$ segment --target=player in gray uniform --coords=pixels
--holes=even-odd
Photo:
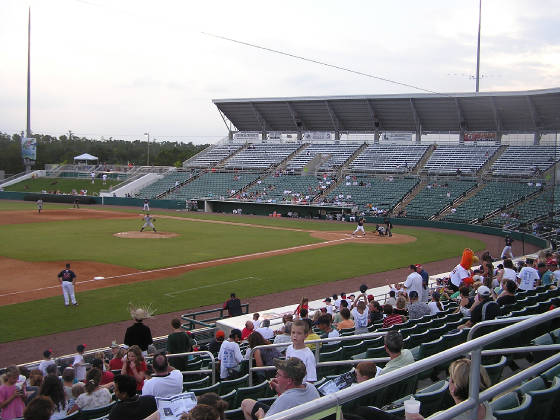
[[[43,207],[43,201],[42,199],[38,199],[36,203],[38,211],[38,213],[40,213]]]
[[[151,217],[149,213],[148,213],[143,217],[144,223],[144,224],[140,231],[141,233],[144,229],[144,228],[148,227],[152,228],[154,232],[157,232],[152,222],[156,220],[155,219]]]

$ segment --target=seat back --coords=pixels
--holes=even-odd
[[[499,420],[522,420],[526,419],[529,410],[532,403],[532,399],[530,395],[524,393],[521,398],[521,403],[518,399],[518,395],[514,392],[510,392],[503,395],[490,403],[494,416]]]
[[[351,358],[351,356],[362,353],[366,350],[366,346],[363,341],[360,342],[354,345],[345,346],[344,344],[342,347],[342,359],[347,359]]]
[[[264,398],[267,390],[266,388],[269,387],[269,382],[265,380],[261,383],[257,385],[250,387],[241,387],[237,388],[236,396],[234,401],[230,408],[236,408],[240,406],[243,399],[247,398],[251,398],[255,400],[260,398]]]
[[[226,394],[235,389],[239,387],[247,386],[248,384],[249,376],[250,375],[246,374],[241,377],[236,379],[228,380],[222,380],[220,390],[221,394]]]
[[[496,363],[489,365],[482,365],[486,370],[491,381],[492,386],[493,385],[500,381],[499,380],[503,371],[503,370],[507,363],[507,358],[503,355],[500,360]]]
[[[207,376],[199,380],[191,381],[184,381],[183,384],[183,390],[184,392],[189,390],[195,388],[205,387],[210,385],[210,378],[211,377]]]
[[[438,411],[443,410],[450,407],[443,407],[444,396],[448,389],[449,384],[448,381],[439,381],[428,387],[417,392],[414,396],[415,399],[421,402],[421,413],[425,418]]]
[[[79,418],[83,420],[90,420],[99,418],[108,415],[111,410],[116,403],[117,402],[113,402],[105,406],[90,410],[82,410],[81,409]]]
[[[211,385],[206,387],[196,388],[190,389],[190,392],[192,392],[197,396],[202,395],[205,393],[209,392],[213,392],[219,394],[220,394],[220,390],[221,382],[217,381],[214,385]]]
[[[557,418],[557,412],[553,412],[558,405],[558,400],[560,397],[560,378],[555,377],[552,382],[550,387],[543,389],[530,390],[526,392],[532,397],[532,402],[529,410],[526,416],[529,419],[546,419]],[[539,376],[537,379],[542,380]]]

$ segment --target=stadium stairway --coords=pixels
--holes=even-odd
[[[340,179],[342,178],[343,173],[349,166],[351,162],[365,150],[368,146],[368,144],[364,142],[352,155],[348,157],[348,158],[340,167],[336,176]]]
[[[276,170],[285,169],[286,165],[291,159],[302,151],[310,145],[310,143],[303,143],[303,144],[287,156],[275,166],[271,166],[267,172],[270,173]]]
[[[226,162],[234,156],[238,154],[244,150],[249,146],[249,143],[245,143],[244,145],[236,150],[232,153],[221,160],[214,166],[217,168],[223,168]]]
[[[456,200],[449,206],[437,215],[433,216],[428,220],[436,220],[434,221],[440,220],[447,215],[451,213],[451,209],[456,207],[460,205],[464,202],[469,200],[481,190],[485,187],[485,183],[481,182],[476,187],[472,189],[464,196]]]
[[[165,191],[162,193],[156,196],[157,199],[165,199],[166,196],[171,194],[185,185],[192,182],[197,179],[203,174],[206,172],[204,171],[200,171],[181,183],[177,186],[174,186],[167,191]]]
[[[501,213],[504,212],[510,212],[511,210],[515,210],[518,206],[522,204],[527,203],[541,196],[545,195],[547,190],[546,189],[541,191],[537,191],[534,193],[524,197],[518,201],[508,206],[503,209],[495,211],[486,216],[480,223],[484,224]]]
[[[501,145],[487,161],[480,169],[477,174],[479,175],[483,175],[488,173],[493,164],[498,160],[507,149],[507,145]]]
[[[428,184],[426,180],[425,179],[421,179],[421,181],[395,206],[392,211],[393,214],[398,214],[400,210],[405,209],[406,209],[406,207],[415,196],[423,189]]]
[[[417,175],[421,170],[432,155],[435,149],[435,144],[431,144],[426,150],[424,154],[413,169],[411,170],[411,174]]]

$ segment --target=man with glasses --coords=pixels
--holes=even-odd
[[[319,393],[312,384],[302,382],[306,375],[306,368],[304,363],[298,358],[293,357],[285,360],[274,359],[274,364],[277,369],[277,374],[270,382],[271,388],[277,392],[278,397],[270,407],[263,403],[250,399],[243,400],[241,406],[246,420],[253,420],[262,419],[313,400],[320,397]]]

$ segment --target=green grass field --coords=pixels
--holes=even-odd
[[[108,189],[113,186],[123,181],[107,179],[105,186],[103,185],[102,180],[96,178],[95,182],[93,185],[90,179],[62,178],[42,178],[29,179],[12,185],[5,188],[5,191],[30,192],[53,191],[59,190],[63,193],[68,194],[72,193],[73,189],[79,192],[80,190],[85,189],[87,190],[89,195],[98,194],[100,190]]]
[[[460,255],[465,246],[480,251],[484,246],[483,242],[455,234],[408,228],[395,228],[395,232],[415,236],[418,241],[405,244],[386,245],[350,243],[191,271],[176,277],[135,283],[83,292],[78,292],[79,308],[64,308],[61,296],[0,307],[0,316],[4,321],[0,327],[0,342],[5,342],[129,319],[127,303],[151,303],[159,313],[173,312],[208,304],[219,304],[234,290],[243,298],[329,282],[406,266],[411,262],[431,262]],[[255,227],[236,226],[159,218],[156,222],[158,229],[180,233],[179,237],[161,240],[147,239],[122,239],[111,236],[115,232],[139,229],[141,220],[92,220],[6,225],[0,231],[0,255],[30,261],[91,260],[144,269],[167,266],[316,242],[308,233],[259,228],[262,224],[314,230],[352,230],[354,224],[317,222],[300,220],[241,217],[185,213],[185,217],[250,223]],[[0,202],[0,218],[2,210],[33,209],[33,203]],[[119,209],[138,213],[138,209]],[[326,286],[325,294],[332,293]],[[58,205],[65,209],[69,205]]]

